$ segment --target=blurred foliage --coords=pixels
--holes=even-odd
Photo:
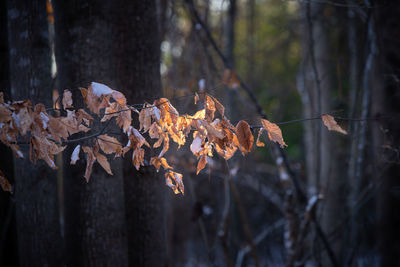
[[[300,44],[298,33],[298,4],[293,1],[269,0],[255,1],[254,36],[249,36],[249,15],[248,0],[237,1],[237,11],[235,23],[235,43],[234,47],[235,65],[237,71],[252,88],[262,106],[272,121],[278,122],[302,118],[301,101],[296,89],[296,77],[301,57]],[[179,1],[173,2],[167,12],[169,26],[162,44],[162,64],[161,71],[163,76],[164,92],[168,97],[181,96],[198,90],[198,80],[205,78],[207,89],[227,106],[231,103],[227,97],[226,87],[222,86],[221,80],[224,69],[221,61],[211,47],[205,37],[200,25],[193,25],[185,5]],[[223,52],[225,48],[225,37],[228,1],[211,1],[209,6],[206,1],[197,1],[196,6]],[[287,124],[282,127],[285,140],[288,145],[287,152],[292,159],[300,159],[300,149],[302,141],[302,123]],[[259,125],[256,112],[250,110],[246,104],[246,95],[239,88],[236,95],[245,101],[235,100],[235,107],[239,119],[245,119]],[[269,159],[268,148],[262,148],[256,151],[263,161]],[[249,58],[249,49],[253,49],[253,59]],[[254,44],[250,47],[250,38]]]

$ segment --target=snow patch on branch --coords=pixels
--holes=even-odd
[[[75,164],[79,159],[80,145],[77,145],[73,151],[71,157],[71,163],[69,164]]]
[[[93,91],[94,94],[99,97],[102,95],[107,95],[112,94],[113,90],[107,86],[103,84],[95,82],[92,82],[91,84]]]

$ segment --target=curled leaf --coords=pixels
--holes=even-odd
[[[347,131],[346,131],[339,126],[335,120],[334,117],[327,114],[323,114],[322,116],[322,120],[324,124],[328,129],[330,131],[334,131],[347,135]]]
[[[236,126],[235,130],[240,146],[239,148],[243,154],[244,155],[251,151],[253,145],[254,139],[249,125],[246,121],[240,120]]]
[[[262,134],[262,132],[265,130],[262,128],[260,128],[258,134],[256,142],[256,146],[259,147],[263,147],[265,146],[265,142],[264,144],[261,140],[260,142],[260,138]]]
[[[87,163],[84,177],[85,177],[87,183],[88,183],[92,172],[93,165],[96,160],[96,158],[91,148],[84,145],[83,150],[87,155]]]
[[[215,104],[216,108],[220,114],[223,119],[224,117],[224,113],[225,109],[223,105],[214,97],[212,97],[213,100]]]
[[[210,96],[206,95],[205,100],[205,113],[206,111],[205,117],[206,121],[211,122],[214,118],[214,114],[216,110],[215,105],[215,103]]]
[[[197,168],[196,175],[198,175],[201,170],[204,169],[207,163],[207,155],[202,155],[200,158],[200,159],[198,163]]]
[[[162,165],[163,169],[164,167],[164,170],[172,169],[172,167],[168,165],[167,161],[164,157],[158,158],[160,157],[152,157],[150,161],[150,164],[154,166],[157,170],[157,173]]]
[[[72,93],[67,89],[65,90],[64,91],[63,95],[62,104],[64,109],[69,108],[73,108],[73,106]]]
[[[268,137],[271,141],[279,143],[280,146],[282,147],[287,146],[283,139],[282,134],[282,132],[278,125],[277,125],[274,123],[269,122],[268,120],[262,119],[261,120],[262,124],[264,129],[268,132]]]
[[[118,140],[114,137],[108,136],[107,134],[103,134],[98,137],[98,143],[100,147],[101,150],[106,154],[110,154],[115,153],[116,157],[121,155],[122,151],[122,147]]]
[[[97,161],[109,175],[113,175],[110,165],[106,157],[97,150],[99,149],[95,150],[94,149],[94,154],[96,158]]]
[[[166,184],[173,190],[175,194],[179,194],[181,192],[183,195],[184,193],[184,187],[182,179],[182,174],[171,171],[169,171],[165,173]]]

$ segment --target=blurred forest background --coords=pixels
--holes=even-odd
[[[85,165],[69,166],[71,149],[56,159],[60,170],[52,171],[44,164],[33,165],[27,160],[14,159],[9,148],[0,146],[0,167],[14,186],[14,194],[0,191],[0,266],[396,266],[400,266],[400,155],[399,148],[400,123],[400,51],[400,1],[346,0],[156,0],[149,1],[53,0],[0,0],[0,89],[8,100],[30,99],[34,103],[42,102],[51,108],[56,92],[88,85],[92,81],[101,82],[126,94],[129,104],[149,102],[166,96],[181,113],[194,114],[197,109],[193,101],[193,94],[198,91],[206,92],[220,99],[233,125],[244,119],[254,126],[254,134],[263,117],[281,126],[287,148],[282,149],[276,144],[267,141],[265,147],[255,147],[246,157],[238,153],[228,162],[218,157],[210,159],[205,170],[196,175],[196,161],[187,145],[179,149],[173,145],[167,155],[168,162],[184,175],[185,195],[176,195],[166,186],[163,177],[148,166],[136,172],[129,160],[113,160],[114,177],[97,168],[87,185],[83,177]],[[344,135],[326,130],[320,118],[325,113],[332,115],[349,134]]]

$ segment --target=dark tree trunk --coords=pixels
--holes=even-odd
[[[15,266],[17,263],[17,251],[15,219],[15,208],[14,201],[12,201],[10,193],[0,190],[0,266]],[[9,60],[8,37],[7,10],[6,1],[0,1],[0,91],[3,92],[6,100],[10,100]],[[13,158],[11,150],[3,144],[0,144],[0,169],[11,183],[14,184],[13,170]]]
[[[157,27],[156,0],[150,1],[122,1],[116,7],[116,13],[120,14],[120,19],[113,29],[116,38],[115,42],[114,55],[116,59],[115,70],[117,87],[121,89],[127,97],[128,103],[142,103],[146,101],[151,102],[161,95],[160,69],[160,46],[159,31]],[[130,266],[164,266],[166,261],[166,253],[164,193],[167,188],[163,179],[155,172],[153,167],[142,167],[139,172],[133,167],[129,153],[124,162],[124,181],[125,201],[128,235]]]
[[[400,3],[396,1],[374,1],[376,5],[381,5],[380,9],[373,9],[372,14],[376,24],[375,30],[378,49],[377,60],[377,70],[374,74],[375,83],[372,88],[372,116],[382,117],[386,117],[380,126],[377,125],[373,133],[375,153],[374,163],[377,163],[376,172],[376,183],[383,182],[383,185],[378,197],[379,201],[377,208],[377,212],[379,216],[379,221],[377,235],[378,239],[377,244],[380,254],[380,266],[399,266],[400,262],[399,258],[400,248],[399,240],[400,232],[399,228],[400,220],[400,216],[398,211],[400,207],[399,189],[400,185],[399,178],[400,168],[398,154],[398,149],[400,145],[400,126],[399,122],[400,116],[400,84],[398,79],[398,75],[400,67],[400,54],[398,48],[400,44],[400,35],[398,30],[400,26],[398,15],[400,11]]]
[[[16,213],[18,237],[19,261],[21,266],[62,266],[62,251],[58,209],[56,172],[50,169],[44,162],[40,161],[34,166],[29,160],[29,145],[20,145],[25,156],[23,160],[15,160],[15,187]],[[13,100],[30,99],[34,104],[40,102],[48,106],[52,106],[52,81],[50,71],[50,54],[48,34],[48,27],[45,1],[27,1],[8,1],[8,28],[10,55],[10,70],[11,96]]]
[[[73,166],[69,164],[71,153],[74,147],[70,147],[64,154],[65,231],[67,256],[69,266],[127,266],[128,262],[122,170],[122,159],[110,160],[113,176],[108,175],[97,163],[95,165],[89,182],[87,184],[83,176],[85,172],[85,163],[82,159],[79,165]],[[114,55],[115,43],[115,36],[113,28],[120,20],[136,18],[127,18],[113,12],[116,1],[92,1],[53,1],[55,14],[55,23],[56,59],[58,70],[58,83],[61,90],[68,88],[75,89],[81,86],[86,87],[93,81],[104,83],[112,88],[119,89],[113,69],[117,66]],[[83,105],[79,91],[75,91],[74,96],[76,100],[75,106]],[[93,140],[81,145],[92,145]],[[98,131],[100,127],[94,127],[94,132]],[[127,36],[131,32],[124,32]]]

